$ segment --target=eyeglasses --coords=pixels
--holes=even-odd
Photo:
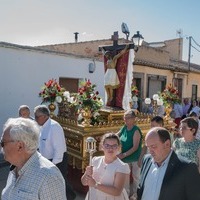
[[[10,143],[15,141],[12,140],[8,141],[5,141],[1,140],[0,143],[1,147],[4,147],[6,143]]]
[[[103,145],[105,149],[114,149],[114,150],[118,148],[119,145],[117,144],[112,145],[106,144]]]

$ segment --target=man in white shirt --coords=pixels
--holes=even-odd
[[[34,111],[35,117],[36,122],[41,126],[40,133],[39,146],[39,150],[42,155],[54,163],[60,170],[66,182],[66,186],[67,196],[70,200],[75,198],[75,194],[67,183],[67,155],[66,150],[67,150],[66,146],[66,142],[63,129],[59,123],[54,120],[50,118],[50,112],[46,105],[40,105],[35,107]]]

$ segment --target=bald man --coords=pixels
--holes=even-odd
[[[142,164],[140,182],[137,193],[138,197],[138,200],[184,200],[191,200],[200,199],[200,192],[199,188],[200,182],[200,176],[196,164],[183,161],[176,156],[175,152],[171,148],[171,141],[169,132],[164,128],[160,127],[157,127],[150,129],[145,138],[145,144],[149,150],[150,154],[146,155],[144,159]]]

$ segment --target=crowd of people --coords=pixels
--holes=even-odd
[[[34,108],[34,118],[30,114],[30,108],[26,105],[21,105],[18,110],[18,117],[8,119],[4,126],[1,141],[1,145],[5,160],[11,164],[8,178],[6,186],[3,190],[1,200],[22,199],[26,200],[30,199],[55,200],[66,200],[64,199],[72,200],[77,196],[67,181],[67,150],[63,128],[61,126],[58,122],[50,118],[50,111],[46,105],[39,105]]]
[[[96,196],[95,199],[106,199],[111,200],[116,199],[129,200],[166,200],[170,199],[175,200],[185,200],[200,199],[200,192],[199,188],[200,180],[200,141],[196,136],[199,127],[199,123],[198,119],[187,115],[185,118],[180,120],[179,132],[180,137],[174,138],[172,133],[164,128],[164,119],[160,116],[156,116],[151,119],[151,128],[147,133],[145,138],[142,138],[142,132],[135,122],[136,115],[133,109],[124,112],[124,125],[118,133],[114,133],[120,138],[113,139],[108,137],[113,137],[111,133],[104,137],[101,143],[104,154],[104,156],[98,157],[94,157],[92,166],[88,166],[81,180],[83,185],[87,185],[92,189],[87,193],[87,198]],[[118,163],[119,159],[121,160],[118,170],[114,167],[114,163]],[[119,175],[123,177],[120,184],[118,182]],[[128,164],[130,173],[128,176],[127,164]],[[110,156],[109,162],[104,161]],[[144,139],[144,143],[142,147],[142,139]],[[118,149],[121,144],[121,150]],[[116,180],[112,178],[116,176]],[[129,181],[131,177],[133,181]],[[121,172],[122,166],[123,164],[123,169]],[[110,171],[112,167],[112,174]],[[107,140],[104,138],[110,138]]]
[[[170,114],[171,117],[174,118],[174,121],[177,125],[176,129],[177,128],[179,127],[181,119],[184,119],[185,117],[189,117],[191,113],[195,113],[199,119],[200,115],[200,102],[196,100],[189,101],[189,98],[184,98],[182,103],[175,103],[170,106],[172,106],[172,110]],[[143,104],[145,105],[142,105],[142,112],[144,113],[153,114],[153,107],[150,103],[150,105]],[[165,109],[164,105],[158,105],[157,108],[157,115],[163,117],[164,117],[166,113],[165,114]]]
[[[104,155],[92,157],[92,164],[86,167],[85,171],[80,180],[83,186],[89,187],[85,200],[130,200],[184,200],[193,200],[200,199],[200,144],[199,123],[200,110],[195,100],[190,104],[186,98],[182,110],[182,115],[178,116],[177,124],[179,137],[174,138],[172,134],[165,127],[163,116],[154,116],[151,120],[151,127],[144,139],[141,129],[136,125],[136,114],[134,109],[127,110],[124,114],[124,124],[118,132],[114,133],[105,133],[102,138],[99,146]],[[1,145],[5,160],[11,164],[7,183],[1,194],[1,200],[25,199],[60,200],[71,200],[75,199],[75,193],[69,184],[67,178],[67,149],[64,132],[62,126],[56,121],[50,118],[50,113],[48,107],[44,105],[39,105],[34,108],[34,118],[30,114],[30,108],[26,105],[21,105],[18,111],[19,117],[8,119],[4,126],[1,141]]]

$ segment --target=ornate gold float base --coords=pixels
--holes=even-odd
[[[54,103],[50,103],[48,106],[48,107],[50,111],[50,116],[51,118],[55,115],[54,112],[56,109],[56,105]]]
[[[82,125],[78,124],[76,120],[63,117],[58,117],[54,116],[54,119],[60,123],[64,130],[68,153],[68,165],[70,166],[71,172],[69,172],[69,180],[74,188],[75,190],[84,192],[86,187],[82,186],[80,182],[80,178],[85,169],[89,162],[89,156],[86,150],[86,141],[88,137],[93,137],[97,142],[97,152],[94,153],[94,157],[103,154],[99,149],[99,143],[103,134],[110,132],[118,132],[124,123],[123,117],[124,115],[124,110],[101,109],[100,113],[104,121],[98,124],[87,126]],[[138,112],[136,121],[137,125],[141,128],[143,135],[143,139],[150,128],[150,121],[152,116],[143,114]],[[174,126],[170,123],[165,123],[165,127],[170,129]]]

